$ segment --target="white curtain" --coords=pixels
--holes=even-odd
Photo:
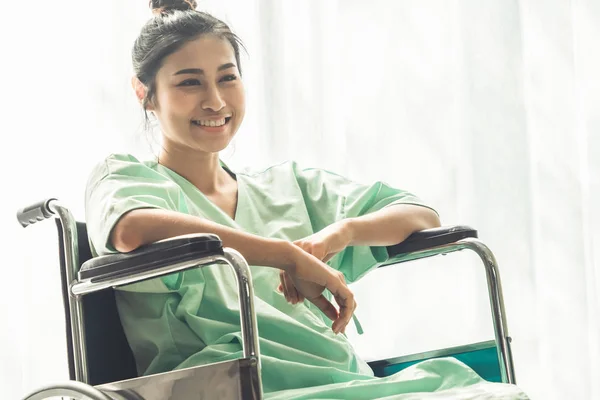
[[[243,66],[248,94],[247,118],[231,150],[224,152],[224,158],[235,167],[258,167],[293,158],[303,165],[324,167],[363,182],[379,179],[415,192],[439,210],[444,224],[466,224],[475,227],[499,260],[518,383],[535,399],[600,399],[600,211],[600,27],[600,3],[596,0],[509,1],[505,0],[345,1],[213,0],[200,2],[202,7],[225,20],[242,37],[249,51]],[[1,209],[3,272],[0,383],[1,398],[16,398],[39,386],[68,378],[55,229],[49,222],[22,229],[15,220],[16,209],[45,197],[57,197],[70,206],[78,220],[83,218],[83,191],[89,168],[111,152],[149,153],[148,139],[141,129],[142,115],[129,88],[131,44],[149,13],[144,2],[64,2],[59,5],[33,0],[26,11],[13,12],[3,25],[3,133]],[[358,314],[366,334],[349,333],[359,351],[369,360],[493,338],[483,270],[473,255],[460,254],[379,270],[354,286],[359,300]]]

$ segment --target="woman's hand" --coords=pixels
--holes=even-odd
[[[328,226],[320,231],[302,239],[294,241],[294,244],[316,257],[325,262],[329,261],[332,257],[346,248],[352,241],[352,237],[351,220],[346,219],[338,221]]]
[[[291,266],[286,268],[287,280],[282,280],[282,284],[290,283],[294,288],[296,293],[314,304],[329,318],[333,321],[332,329],[336,334],[344,331],[352,316],[356,307],[354,296],[348,287],[342,273],[333,269],[314,256],[296,246],[292,246],[290,250]],[[339,314],[334,305],[322,294],[326,288],[330,291],[339,307]]]
[[[341,220],[308,237],[295,241],[294,244],[302,249],[306,252],[325,262],[329,261],[331,258],[344,249],[351,243],[352,237],[349,220]],[[278,290],[282,292],[289,303],[296,304],[303,301],[305,297],[301,294],[309,289],[305,283],[304,288],[299,292],[296,287],[292,278],[286,271],[280,271],[280,283]]]

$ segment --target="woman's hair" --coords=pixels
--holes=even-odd
[[[149,122],[146,108],[148,103],[154,99],[156,86],[155,81],[156,75],[166,57],[173,53],[189,42],[203,35],[210,35],[227,40],[231,45],[234,51],[238,69],[241,75],[240,48],[244,48],[242,42],[230,29],[227,24],[207,13],[196,10],[197,4],[195,0],[151,0],[149,4],[154,16],[143,27],[133,46],[132,57],[134,71],[137,77],[147,88],[146,95],[142,102],[144,110],[146,126]]]

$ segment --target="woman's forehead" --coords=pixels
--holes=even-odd
[[[204,35],[187,43],[175,52],[170,55],[164,60],[163,67],[167,72],[174,72],[179,69],[188,68],[203,69],[205,73],[214,72],[223,64],[232,63],[236,64],[235,54],[233,48],[228,40],[214,36]]]

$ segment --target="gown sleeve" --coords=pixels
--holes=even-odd
[[[180,205],[180,188],[173,182],[130,155],[111,155],[93,169],[87,182],[85,200],[85,214],[88,233],[93,254],[102,255],[116,252],[110,241],[110,233],[120,218],[129,211],[141,208],[156,208],[175,211],[179,211]]]
[[[413,194],[407,191],[394,188],[383,182],[376,182],[369,184],[363,184],[355,182],[338,175],[322,169],[301,169],[295,164],[295,175],[304,199],[312,227],[314,233],[337,221],[348,218],[359,217],[396,204],[408,204],[430,208],[423,201]],[[372,246],[356,246],[347,248],[338,254],[328,262],[330,266],[342,272],[349,283],[356,281],[378,264],[388,258],[386,247]]]

